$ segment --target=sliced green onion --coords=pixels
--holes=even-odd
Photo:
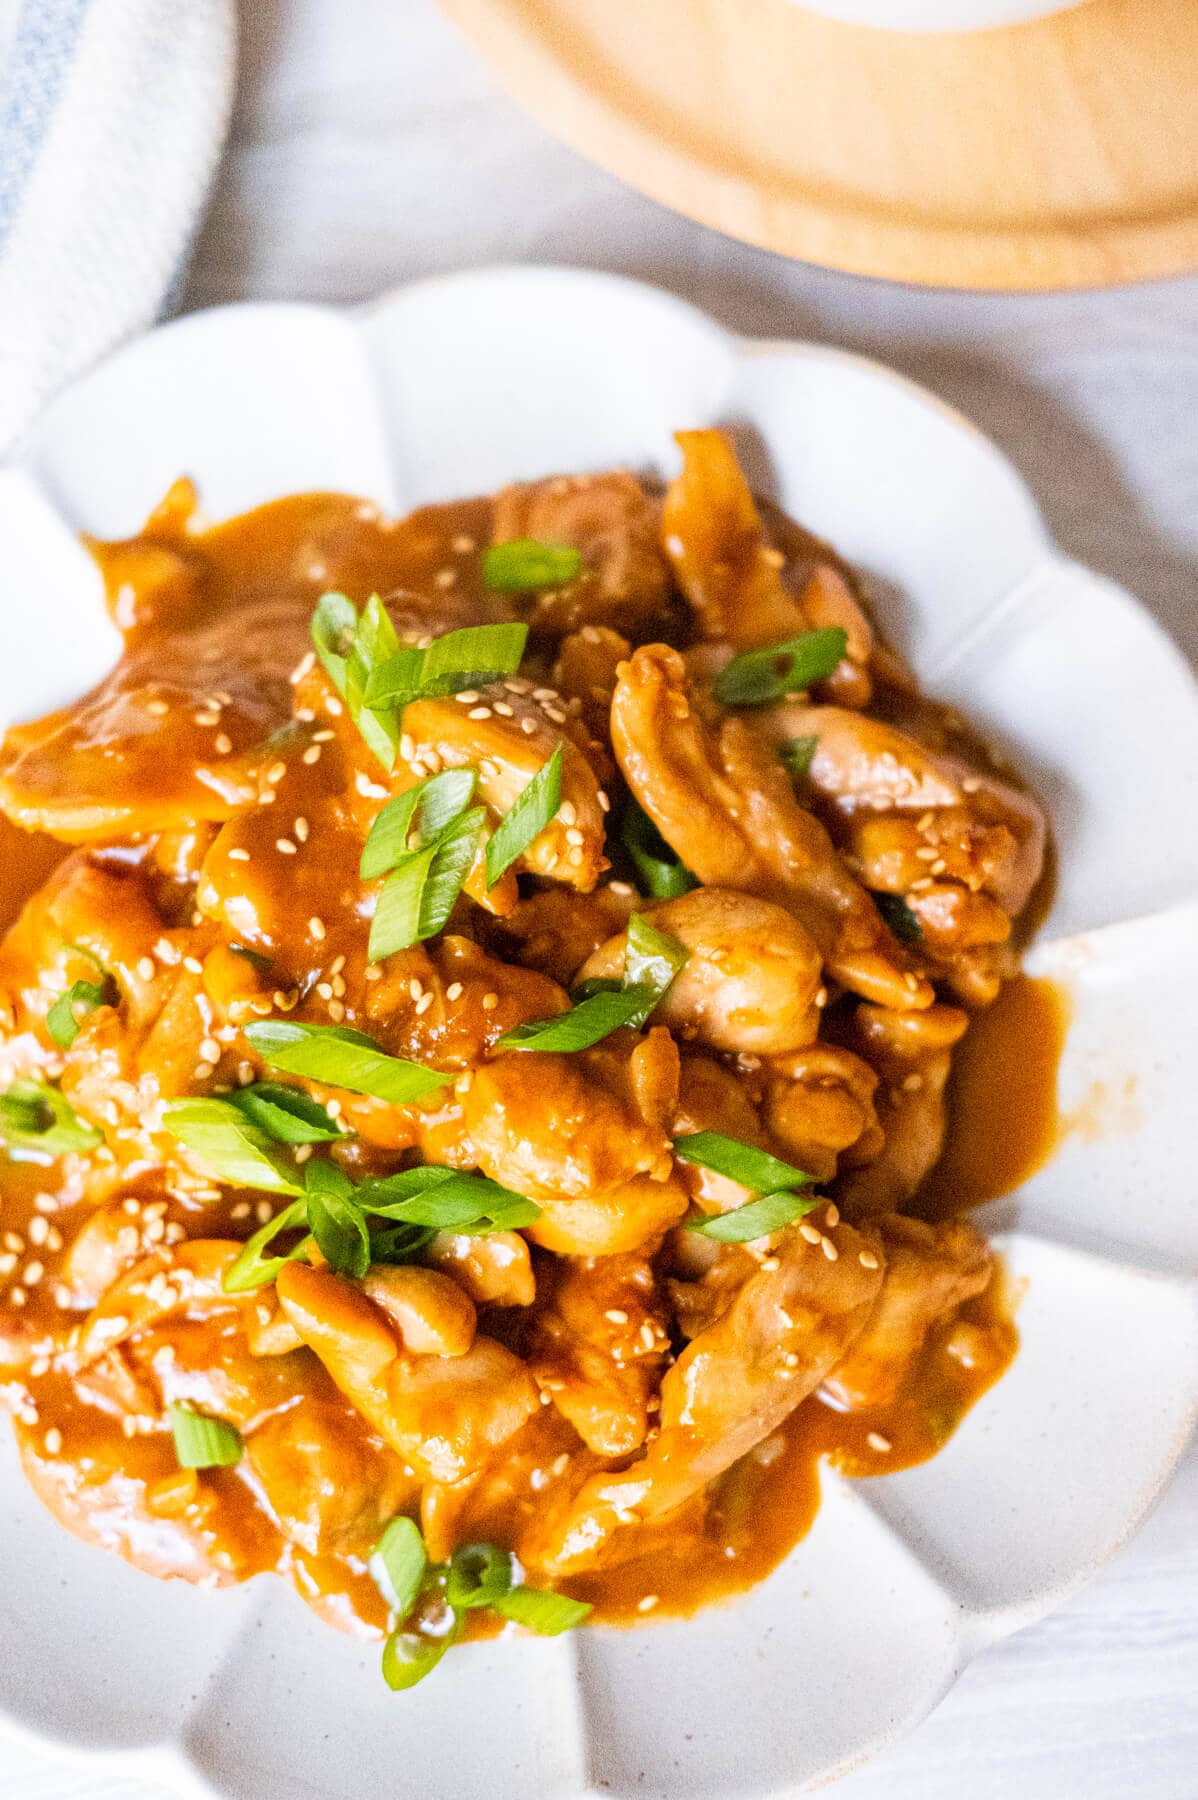
[[[397,718],[393,713],[367,709],[365,698],[371,677],[379,667],[398,652],[400,643],[389,615],[379,596],[373,594],[363,609],[352,647],[346,661],[346,700],[358,729],[368,746],[387,770],[393,768],[401,730]]]
[[[448,770],[420,781],[412,788],[397,796],[384,807],[372,825],[362,856],[359,872],[364,879],[371,879],[385,873],[411,853],[408,838],[414,823],[418,823],[422,843],[427,844],[438,836],[463,813],[472,797],[478,772],[469,767]]]
[[[308,1221],[313,1237],[333,1272],[360,1278],[366,1274],[371,1262],[370,1238],[362,1211],[355,1201],[353,1184],[339,1167],[327,1161],[309,1161],[304,1170]]]
[[[485,809],[478,807],[467,810],[427,847],[408,854],[388,876],[378,898],[369,938],[368,955],[372,964],[437,934],[446,925],[476,858],[485,820]]]
[[[458,1547],[453,1553],[448,1566],[445,1591],[447,1601],[457,1612],[491,1606],[508,1594],[512,1587],[513,1566],[511,1553],[488,1543],[470,1543]]]
[[[847,637],[844,629],[833,627],[798,634],[773,645],[745,652],[733,658],[715,677],[711,687],[715,699],[725,705],[763,704],[779,700],[789,694],[807,689],[815,682],[831,675],[847,652]]]
[[[454,1633],[447,1634],[443,1639],[433,1639],[421,1633],[400,1628],[391,1634],[384,1645],[382,1660],[382,1672],[389,1689],[400,1691],[414,1687],[431,1673],[454,1642]]]
[[[163,1109],[163,1121],[168,1130],[199,1157],[219,1179],[231,1184],[285,1194],[298,1194],[302,1187],[296,1170],[275,1149],[266,1133],[237,1104],[223,1098],[199,1098],[168,1103]]]
[[[0,1097],[0,1135],[18,1160],[48,1161],[59,1155],[90,1150],[103,1142],[103,1133],[83,1123],[57,1089],[39,1082],[20,1080],[13,1083]]]
[[[624,967],[624,984],[626,988],[641,987],[654,992],[659,1002],[689,959],[689,952],[679,940],[659,930],[640,914],[633,914],[628,921]]]
[[[552,1591],[520,1585],[492,1603],[492,1610],[541,1636],[556,1636],[577,1626],[593,1609],[591,1605]]]
[[[649,896],[656,899],[676,898],[696,888],[699,884],[697,879],[675,855],[654,823],[635,801],[630,801],[624,813],[621,828],[622,840],[632,859],[641,885]]]
[[[906,943],[917,943],[922,941],[923,933],[920,921],[905,899],[900,895],[882,891],[873,891],[872,896],[882,919],[895,937]]]
[[[371,1263],[408,1264],[424,1249],[435,1234],[433,1229],[403,1224],[399,1224],[371,1234]]]
[[[168,1410],[177,1460],[181,1468],[202,1469],[234,1466],[243,1454],[242,1439],[237,1429],[226,1421],[200,1413],[184,1403],[170,1403]]]
[[[302,1090],[275,1083],[254,1083],[230,1095],[231,1102],[242,1111],[272,1140],[288,1144],[304,1144],[332,1141],[346,1135],[326,1108]]]
[[[77,1008],[89,1013],[105,1003],[106,983],[93,983],[77,979],[69,989],[58,997],[47,1013],[46,1024],[50,1036],[61,1047],[66,1049],[72,1046],[80,1030],[80,1021],[77,1015]]]
[[[358,617],[356,609],[344,594],[329,592],[321,597],[314,612],[310,628],[313,646],[341,698],[346,698],[347,680],[347,659],[357,631]]]
[[[426,648],[413,652],[402,650],[398,656],[376,668],[366,690],[366,704],[371,707],[407,704],[420,697],[452,694],[519,671],[529,630],[525,623],[504,623],[461,628],[438,637]]]
[[[780,761],[794,780],[802,780],[808,776],[815,752],[818,746],[818,736],[811,735],[797,737],[780,746],[778,752]]]
[[[519,592],[560,586],[577,578],[582,568],[582,554],[574,547],[548,544],[534,539],[518,539],[489,546],[483,553],[482,566],[484,585],[488,590],[502,592]]]
[[[686,1228],[716,1241],[732,1243],[749,1242],[769,1234],[802,1217],[821,1203],[818,1196],[779,1191],[765,1195],[730,1211],[688,1220]]]
[[[513,863],[523,854],[560,808],[564,749],[559,743],[549,759],[532,778],[488,842],[486,852],[486,876],[488,888],[493,886]]]
[[[424,1167],[363,1183],[356,1191],[356,1203],[367,1213],[409,1225],[435,1229],[479,1232],[492,1229],[515,1230],[534,1223],[542,1210],[533,1202],[482,1175],[441,1168]]]
[[[268,1066],[352,1092],[371,1096],[400,1106],[413,1102],[435,1089],[451,1084],[455,1076],[385,1054],[372,1039],[352,1029],[280,1020],[265,1020],[248,1023],[243,1033]]]
[[[283,1256],[270,1256],[266,1254],[268,1246],[286,1230],[307,1226],[307,1199],[302,1197],[295,1200],[250,1237],[222,1279],[222,1287],[229,1293],[248,1292],[273,1282],[284,1265],[302,1255],[311,1240],[307,1237]]]
[[[389,1522],[377,1544],[371,1562],[372,1572],[383,1596],[394,1609],[398,1619],[402,1624],[414,1606],[420,1593],[428,1563],[427,1551],[419,1528],[411,1518],[401,1514]]]
[[[631,986],[616,992],[606,991],[594,994],[575,1007],[554,1017],[517,1026],[502,1036],[495,1046],[497,1050],[511,1050],[570,1053],[589,1048],[622,1026],[638,1026],[645,1021],[661,996],[649,987]]]
[[[676,1137],[673,1142],[675,1153],[685,1161],[711,1170],[758,1194],[773,1195],[776,1191],[807,1185],[812,1177],[755,1146],[712,1130]]]

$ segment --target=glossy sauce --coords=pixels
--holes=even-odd
[[[927,1218],[942,1218],[1014,1191],[1049,1159],[1057,1145],[1062,1126],[1057,1101],[1057,1072],[1069,1021],[1068,998],[1061,988],[1047,979],[1019,976],[1004,985],[993,1005],[974,1017],[955,1051],[946,1094],[948,1125],[943,1153],[921,1190],[918,1208]]]

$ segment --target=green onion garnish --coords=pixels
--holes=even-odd
[[[582,570],[582,554],[574,547],[548,544],[534,539],[518,539],[490,546],[483,552],[482,567],[484,584],[489,591],[515,592],[557,587],[575,579]]]
[[[453,1553],[448,1566],[445,1591],[447,1601],[456,1611],[469,1610],[496,1605],[512,1588],[512,1554],[488,1543],[470,1543],[458,1547]]]
[[[635,801],[630,801],[624,813],[621,828],[622,840],[635,865],[640,883],[648,895],[656,899],[676,898],[696,888],[699,884],[696,878],[674,854],[656,826]]]
[[[408,840],[413,824],[417,824],[423,845],[436,838],[463,813],[473,795],[478,772],[474,768],[449,769],[425,779],[387,803],[373,823],[361,858],[360,873],[363,879],[372,879],[395,867],[410,851]]]
[[[37,1081],[18,1080],[0,1095],[0,1135],[17,1160],[49,1161],[58,1155],[91,1150],[104,1142],[102,1133],[82,1122],[57,1089]]]
[[[302,1240],[287,1254],[280,1256],[266,1255],[269,1244],[286,1230],[307,1227],[307,1200],[302,1197],[295,1200],[250,1237],[222,1279],[222,1287],[229,1293],[247,1292],[273,1282],[286,1262],[297,1259],[304,1252],[309,1239]]]
[[[367,709],[364,695],[376,670],[400,652],[400,642],[385,608],[377,595],[371,597],[359,618],[351,602],[344,595],[329,593],[321,597],[311,621],[312,644],[366,743],[387,770],[393,768],[400,730],[395,716]]]
[[[402,648],[397,656],[375,668],[367,685],[365,699],[368,707],[404,706],[420,697],[453,694],[518,671],[524,652],[529,627],[522,622],[467,627],[444,634],[422,649]]]
[[[765,1195],[730,1211],[687,1220],[687,1229],[721,1242],[735,1243],[748,1242],[767,1235],[804,1216],[820,1203],[818,1196],[779,1191]]]
[[[559,743],[549,759],[532,778],[488,842],[486,850],[486,876],[488,888],[493,886],[513,863],[525,852],[540,832],[558,812],[561,802],[563,746]]]
[[[896,938],[907,943],[917,943],[922,941],[923,933],[920,921],[907,902],[901,895],[882,891],[873,891],[872,896],[882,919]]]
[[[818,737],[813,735],[797,737],[780,746],[778,752],[780,761],[794,780],[803,780],[808,776],[818,743]]]
[[[624,967],[624,983],[626,987],[640,986],[655,991],[659,1001],[688,960],[689,952],[676,938],[657,929],[641,915],[633,914],[628,921]]]
[[[758,1194],[770,1195],[779,1190],[810,1184],[811,1177],[768,1153],[740,1140],[712,1130],[682,1136],[673,1140],[674,1152],[685,1161],[711,1170]]]
[[[243,1451],[242,1439],[237,1429],[226,1421],[200,1413],[185,1403],[170,1403],[168,1409],[177,1460],[181,1468],[200,1469],[234,1466],[241,1458]]]
[[[535,1222],[542,1210],[533,1202],[482,1175],[437,1167],[421,1167],[363,1183],[356,1191],[356,1201],[365,1212],[409,1226],[458,1231],[517,1230]]]
[[[773,645],[745,652],[733,658],[717,675],[712,684],[713,696],[723,705],[753,705],[777,701],[789,694],[807,689],[815,682],[830,676],[847,652],[847,636],[842,628],[826,628],[798,634]]]
[[[571,1053],[587,1049],[623,1026],[640,1026],[661,997],[648,987],[627,987],[617,992],[605,991],[594,994],[573,1008],[554,1017],[519,1025],[503,1035],[496,1044],[496,1049],[545,1052]]]
[[[246,946],[232,943],[229,947],[232,952],[247,961],[260,973],[268,973],[272,968],[272,962],[270,958]]]
[[[296,1170],[276,1151],[266,1132],[234,1102],[219,1098],[199,1098],[168,1103],[163,1110],[163,1121],[168,1130],[203,1160],[219,1179],[231,1184],[285,1194],[298,1194],[302,1187]]]
[[[61,1047],[68,1050],[73,1044],[81,1028],[76,1009],[89,1013],[105,1003],[106,983],[93,983],[77,979],[69,989],[58,997],[47,1013],[46,1024],[50,1036]]]
[[[319,1102],[301,1090],[274,1083],[254,1083],[230,1095],[230,1102],[243,1112],[272,1140],[289,1144],[304,1144],[331,1141],[345,1135],[335,1120]]]
[[[593,1609],[590,1604],[573,1599],[561,1593],[520,1585],[492,1603],[492,1610],[504,1618],[515,1622],[541,1636],[556,1636],[577,1626]]]
[[[374,963],[439,933],[446,925],[474,863],[485,822],[485,809],[477,806],[464,813],[425,848],[407,854],[387,878],[377,900],[368,946],[369,960]]]
[[[310,1161],[305,1168],[305,1189],[308,1221],[313,1237],[332,1270],[359,1279],[366,1274],[371,1262],[371,1245],[363,1213],[355,1201],[353,1184],[340,1168],[327,1161]]]
[[[412,1103],[435,1089],[451,1084],[455,1076],[385,1054],[372,1039],[352,1029],[280,1020],[265,1020],[248,1023],[243,1033],[264,1062],[274,1068],[398,1105]]]
[[[418,1526],[411,1518],[401,1515],[391,1520],[380,1538],[371,1561],[372,1572],[383,1596],[394,1609],[400,1621],[406,1618],[419,1596],[428,1564],[427,1551]]]
[[[382,1661],[382,1673],[389,1688],[398,1691],[413,1687],[431,1673],[454,1642],[456,1632],[450,1632],[442,1639],[435,1639],[414,1631],[399,1629],[389,1636],[384,1646]]]

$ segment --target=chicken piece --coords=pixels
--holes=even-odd
[[[608,741],[610,706],[616,683],[619,664],[631,654],[632,647],[627,638],[605,626],[586,625],[562,639],[551,677],[554,686],[568,699],[577,701],[581,708],[581,715],[593,737],[603,744]]]
[[[526,538],[579,549],[583,567],[576,580],[537,595],[531,618],[533,634],[559,636],[590,624],[636,635],[652,626],[669,600],[669,572],[658,543],[659,506],[630,472],[617,470],[597,475],[564,476],[502,489],[494,501],[494,543]]]
[[[986,892],[1012,917],[1021,912],[1042,872],[1047,835],[1043,813],[1031,796],[960,756],[925,748],[916,738],[878,719],[836,707],[814,707],[790,702],[759,712],[758,727],[777,744],[812,735],[818,740],[809,771],[810,788],[824,803],[824,815],[834,832],[865,865],[868,884],[904,893],[915,879],[928,876],[936,863],[973,892]],[[877,834],[877,815],[902,814],[920,822],[913,835]]]
[[[496,1231],[481,1236],[438,1231],[423,1252],[426,1262],[450,1275],[478,1306],[529,1307],[536,1297],[536,1284],[527,1243],[519,1233]]]
[[[657,1385],[670,1340],[651,1265],[642,1257],[629,1254],[568,1261],[559,1266],[547,1303],[538,1308],[528,1361],[534,1378],[590,1449],[604,1458],[629,1455],[643,1444],[649,1422],[648,1402]]]
[[[184,1310],[193,1317],[200,1312],[236,1311],[252,1302],[252,1296],[226,1294],[222,1284],[223,1276],[243,1247],[238,1241],[214,1239],[192,1239],[172,1249],[158,1248],[139,1260],[107,1289],[84,1323],[77,1349],[78,1367],[86,1367],[132,1337]]]
[[[874,903],[843,866],[824,827],[800,805],[785,772],[741,718],[727,718],[716,734],[704,726],[692,707],[681,657],[663,645],[641,648],[623,669],[612,708],[613,745],[629,787],[674,851],[705,885],[738,889],[784,906],[800,920],[839,983],[884,1005],[909,1007],[932,1004],[933,990],[916,972],[881,920]]]
[[[764,1119],[770,1133],[786,1158],[821,1184],[832,1179],[839,1167],[871,1161],[883,1149],[883,1134],[873,1103],[879,1077],[866,1061],[838,1045],[818,1043],[772,1063],[765,1096]]]
[[[574,1055],[509,1050],[476,1070],[463,1104],[465,1129],[479,1167],[495,1180],[548,1206],[564,1197],[605,1195],[644,1173],[669,1174],[671,1153],[668,1131],[677,1092],[678,1056],[669,1034],[658,1027],[641,1040],[621,1033]]]
[[[520,901],[495,930],[496,941],[505,955],[528,967],[543,972],[568,988],[575,980],[584,961],[610,937],[622,931],[637,903],[637,896],[626,883],[603,885],[586,896],[564,888],[550,888]]]
[[[968,1015],[957,1008],[939,1004],[923,1013],[901,1013],[865,1006],[858,1007],[853,1021],[854,1039],[882,1079],[875,1106],[885,1144],[869,1165],[844,1171],[836,1184],[836,1197],[847,1217],[858,1220],[894,1210],[909,1202],[941,1153],[945,1128],[944,1092],[951,1066],[951,1048],[968,1026]]]
[[[781,906],[745,893],[706,887],[643,910],[652,925],[682,942],[690,955],[655,1011],[655,1019],[679,1031],[682,1037],[720,1050],[765,1055],[786,1053],[814,1040],[820,1019],[816,998],[823,977],[820,952],[802,925]],[[620,977],[625,963],[626,933],[620,932],[592,954],[579,972],[579,980]]]
[[[290,596],[272,596],[213,617],[196,601],[192,621],[128,650],[117,668],[87,697],[32,724],[9,728],[0,751],[0,806],[17,824],[75,842],[190,827],[196,820],[223,820],[256,797],[256,764],[267,736],[290,717],[292,692],[286,676],[303,649],[308,621]],[[203,585],[183,551],[163,553],[177,562],[175,577],[183,587]],[[213,667],[218,663],[223,699],[213,705]]]
[[[363,1291],[378,1305],[399,1333],[405,1349],[413,1354],[458,1357],[468,1353],[476,1337],[477,1317],[473,1301],[451,1277],[436,1270],[412,1265],[380,1264],[371,1268],[362,1281]]]
[[[424,1482],[456,1483],[472,1479],[537,1409],[540,1396],[526,1368],[512,1353],[490,1338],[479,1336],[466,1354],[453,1357],[408,1354],[374,1303],[339,1276],[295,1262],[281,1269],[277,1283],[281,1305],[302,1338],[318,1355],[339,1389]]]
[[[246,1455],[285,1537],[310,1554],[336,1554],[368,1559],[389,1520],[416,1503],[418,1487],[395,1452],[362,1429],[360,1418],[333,1393],[327,1399],[309,1390],[320,1385],[307,1379],[295,1402],[254,1429],[246,1439]]]
[[[677,580],[697,618],[702,636],[742,650],[779,642],[811,628],[842,626],[848,635],[848,654],[836,674],[863,706],[869,699],[868,663],[873,646],[870,627],[837,567],[802,558],[794,571],[804,584],[796,593],[787,582],[788,549],[771,542],[730,440],[722,431],[707,429],[676,433],[683,455],[682,471],[667,491],[662,520],[663,543]],[[814,543],[802,533],[804,550]]]
[[[896,1214],[874,1220],[885,1247],[886,1268],[882,1287],[866,1325],[846,1355],[825,1380],[824,1391],[837,1405],[852,1408],[885,1406],[894,1399],[933,1325],[988,1286],[994,1266],[994,1256],[984,1238],[967,1222],[955,1219],[937,1226]]]
[[[606,826],[602,790],[586,751],[590,739],[568,716],[565,702],[552,690],[515,678],[447,698],[422,698],[410,704],[404,712],[401,753],[413,775],[421,776],[448,768],[473,766],[479,769],[478,794],[498,818],[506,814],[559,746],[563,752],[560,808],[512,867],[589,893],[608,864],[603,852]]]
[[[836,1254],[834,1260],[791,1230],[771,1258],[772,1267],[750,1276],[717,1322],[694,1338],[663,1378],[661,1424],[644,1457],[620,1474],[593,1474],[562,1507],[533,1522],[518,1548],[525,1566],[552,1581],[582,1571],[611,1556],[620,1525],[656,1522],[666,1518],[775,1429],[845,1356],[870,1314],[881,1285],[883,1260],[878,1240],[841,1224],[825,1232]]]

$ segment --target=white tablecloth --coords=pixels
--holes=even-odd
[[[358,299],[414,275],[495,260],[542,260],[616,269],[669,286],[745,332],[812,337],[879,355],[950,399],[997,438],[1024,473],[1064,548],[1136,591],[1193,655],[1198,647],[1198,278],[1103,294],[1017,298],[925,293],[785,263],[668,214],[556,144],[496,91],[478,61],[427,0],[243,0],[243,80],[234,139],[186,296],[188,306],[247,297]],[[835,1788],[838,1800],[1194,1800],[1198,1792],[1198,1458],[1194,1451],[1147,1527],[1098,1580],[1046,1621],[984,1654],[920,1731]],[[166,1800],[162,1791],[126,1780],[90,1779],[42,1754],[0,1745],[0,1792],[27,1800]]]

